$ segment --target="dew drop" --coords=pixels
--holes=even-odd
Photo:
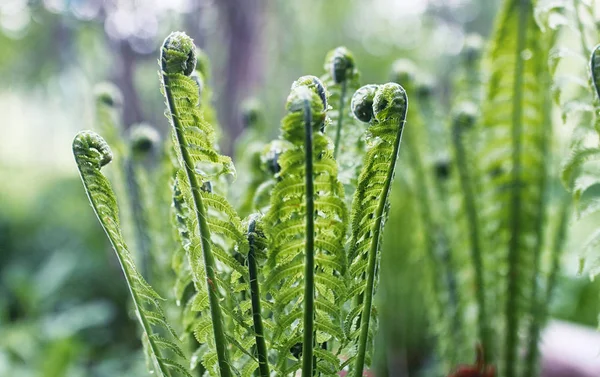
[[[526,49],[522,51],[520,55],[523,60],[530,60],[533,56],[533,54],[531,50],[530,49]]]

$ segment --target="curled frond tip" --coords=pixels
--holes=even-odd
[[[373,100],[373,113],[376,119],[381,122],[394,117],[404,118],[407,110],[407,96],[405,90],[401,85],[394,83],[387,83],[380,86],[377,91]]]
[[[129,140],[131,148],[134,154],[138,154],[142,155],[147,153],[155,149],[160,142],[160,135],[157,130],[153,127],[149,125],[144,123],[140,123],[132,126],[130,130],[129,136]]]
[[[120,90],[113,84],[108,82],[104,82],[96,85],[94,89],[94,96],[97,102],[113,108],[118,108],[122,107],[123,101],[123,96]]]
[[[334,82],[338,84],[348,79],[354,71],[355,64],[353,55],[346,47],[338,47],[329,53],[326,60],[325,69],[329,71]]]
[[[183,32],[173,32],[164,41],[161,52],[161,63],[163,71],[169,74],[174,73],[178,73],[190,76],[194,71],[196,64],[196,48],[192,39]]]
[[[357,90],[354,94],[351,101],[351,109],[356,118],[365,123],[370,122],[373,116],[373,101],[376,92],[378,88],[378,85],[370,84],[362,87]]]
[[[72,147],[75,156],[78,162],[84,160],[100,168],[112,161],[113,155],[108,143],[99,135],[92,131],[81,131],[75,136]]]
[[[322,102],[324,109],[327,109],[327,92],[323,84],[320,79],[315,76],[310,75],[306,75],[301,77],[292,84],[292,92],[296,88],[300,86],[305,86],[315,91],[316,94],[318,95]]]

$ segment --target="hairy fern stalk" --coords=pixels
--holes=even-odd
[[[389,198],[407,110],[407,96],[400,84],[368,85],[356,91],[358,75],[350,52],[340,47],[327,56],[328,73],[325,78],[333,93],[315,76],[304,76],[293,83],[281,125],[281,137],[253,154],[260,169],[241,205],[243,212],[260,209],[243,220],[225,197],[235,169],[230,158],[219,154],[210,104],[206,79],[206,60],[196,68],[199,52],[186,34],[172,33],[163,44],[159,61],[162,90],[166,105],[166,116],[172,127],[171,139],[165,143],[170,152],[157,153],[159,139],[149,127],[137,126],[131,134],[130,167],[120,170],[131,182],[139,251],[147,260],[159,283],[170,282],[179,315],[167,319],[161,307],[161,299],[139,272],[122,235],[115,194],[100,169],[113,159],[108,143],[97,134],[86,130],[77,135],[72,147],[88,197],[120,261],[141,328],[150,371],[159,376],[191,375],[230,376],[336,376],[345,369],[357,377],[370,365],[377,317],[373,301],[378,281],[382,234],[389,207]],[[153,175],[164,187],[152,186],[149,173],[137,165],[144,158],[160,159]],[[175,278],[171,278],[163,269],[165,258],[170,258]],[[166,218],[170,218],[173,230],[159,236]],[[120,137],[112,129],[104,129],[122,150]],[[339,176],[338,154],[347,178],[343,185]],[[364,136],[357,121],[368,123]],[[333,140],[327,133],[333,128]]]

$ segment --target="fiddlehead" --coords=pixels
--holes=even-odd
[[[351,280],[349,297],[362,295],[364,299],[350,311],[345,321],[348,335],[359,351],[347,362],[353,364],[352,376],[362,377],[364,367],[370,363],[368,350],[372,344],[372,337],[375,320],[373,301],[377,281],[381,242],[381,236],[387,215],[392,180],[394,176],[408,105],[406,93],[399,84],[389,83],[376,88],[374,97],[372,93],[373,86],[363,87],[354,96],[351,107],[358,119],[366,119],[368,113],[373,113],[367,132],[370,140],[352,204],[351,249],[349,256],[349,267],[348,274]]]
[[[182,33],[172,33],[164,42],[161,52],[162,84],[168,108],[167,114],[173,127],[175,139],[175,148],[180,164],[177,174],[177,186],[189,211],[180,214],[187,225],[190,243],[186,245],[187,257],[196,291],[191,309],[203,313],[194,325],[196,338],[200,344],[208,344],[210,352],[205,352],[202,356],[204,365],[211,374],[227,377],[232,375],[232,368],[242,368],[245,373],[251,373],[259,364],[248,351],[255,345],[250,322],[250,305],[246,303],[249,277],[248,272],[236,257],[245,258],[249,246],[238,216],[225,198],[213,191],[213,186],[221,175],[235,172],[231,160],[217,152],[214,145],[214,130],[203,118],[199,107],[198,86],[190,76],[195,66],[195,47],[191,39]],[[227,300],[221,299],[225,292],[235,292],[226,295]],[[227,250],[236,250],[233,257]]]
[[[303,376],[312,376],[313,370],[328,376],[334,376],[340,369],[334,347],[343,341],[344,335],[341,326],[341,306],[345,298],[345,288],[342,278],[345,268],[343,241],[347,225],[347,214],[343,199],[343,187],[337,179],[337,165],[330,150],[331,140],[321,132],[327,121],[325,91],[320,81],[314,76],[304,76],[294,83],[286,105],[287,114],[282,121],[281,138],[290,146],[276,160],[279,167],[278,177],[271,194],[271,205],[265,217],[265,228],[269,242],[269,251],[267,263],[268,276],[264,286],[267,293],[272,294],[272,309],[275,323],[272,338],[273,347],[279,352],[278,374],[288,375],[303,367]],[[290,360],[290,352],[303,343],[301,362]]]
[[[356,179],[361,167],[359,162],[364,154],[364,142],[363,137],[364,129],[361,123],[356,121],[351,115],[351,95],[359,86],[359,73],[352,53],[346,47],[338,47],[327,54],[324,67],[327,73],[322,78],[330,94],[329,101],[332,108],[328,113],[331,119],[332,126],[328,128],[334,142],[334,158],[338,161],[340,181],[345,185],[347,198],[350,199],[356,185]]]
[[[96,133],[89,131],[82,131],[75,138],[73,142],[73,151],[83,184],[91,204],[98,218],[114,249],[123,271],[131,295],[138,320],[142,328],[142,337],[149,362],[150,371],[161,377],[169,377],[176,373],[186,376],[190,376],[186,369],[178,363],[164,356],[163,352],[173,356],[185,358],[177,343],[177,336],[166,321],[160,303],[161,298],[148,284],[137,270],[131,255],[128,250],[121,232],[116,198],[109,182],[100,170],[104,166],[112,160],[112,153],[107,143]],[[170,340],[159,333],[171,334],[174,340]]]

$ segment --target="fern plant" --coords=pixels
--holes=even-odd
[[[315,76],[304,76],[294,82],[286,106],[287,114],[281,122],[281,137],[255,156],[263,168],[252,184],[250,197],[242,202],[243,213],[253,207],[264,212],[249,215],[243,222],[225,196],[235,170],[231,159],[217,152],[215,128],[207,121],[212,118],[204,74],[197,72],[197,51],[191,39],[183,33],[172,33],[164,42],[159,60],[162,89],[167,107],[166,115],[172,127],[172,138],[166,144],[172,151],[159,156],[157,179],[171,191],[173,230],[147,243],[139,242],[137,248],[171,245],[174,277],[157,279],[170,282],[176,305],[183,307],[179,315],[167,320],[158,302],[159,298],[137,269],[121,233],[116,198],[107,179],[98,170],[113,158],[107,143],[98,135],[85,130],[74,139],[74,152],[88,196],[119,257],[141,326],[151,372],[170,377],[175,373],[220,376],[318,375],[334,376],[346,369],[358,377],[370,363],[377,314],[373,302],[377,284],[382,234],[389,207],[389,198],[407,110],[407,96],[400,84],[369,85],[350,96],[358,78],[351,54],[341,47],[328,56],[332,86],[337,104],[333,108],[335,123],[328,116],[328,88]],[[146,193],[150,180],[139,164],[143,151],[157,142],[146,127],[137,128],[131,133],[132,165],[123,171],[133,183],[137,223],[155,236],[164,225],[165,210],[156,208],[145,197],[155,198],[154,203],[169,207],[164,188],[155,187]],[[362,164],[353,163],[348,174],[356,184],[341,185],[337,155],[362,159]],[[349,114],[350,108],[358,119],[370,124],[365,134],[356,141],[357,129]],[[335,124],[335,142],[325,132],[331,123]],[[149,259],[149,263],[164,263],[164,254]],[[351,209],[344,198],[347,191],[353,196]],[[360,165],[363,169],[357,177],[352,174]],[[179,338],[172,328],[182,329]],[[150,221],[158,214],[163,220]],[[182,348],[179,340],[190,343]],[[168,332],[176,339],[167,339]]]

